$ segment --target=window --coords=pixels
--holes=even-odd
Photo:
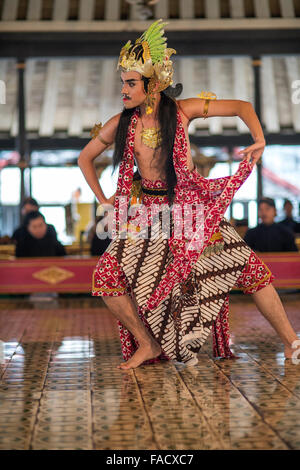
[[[1,205],[18,205],[20,202],[20,172],[19,168],[7,167],[0,171],[0,199]]]
[[[277,216],[276,220],[282,220],[285,216],[283,209],[284,198],[290,199],[294,207],[293,214],[294,218],[299,218],[300,186],[299,180],[300,170],[300,146],[290,146],[274,145],[266,147],[263,157],[263,188],[264,196],[275,199],[277,211]]]

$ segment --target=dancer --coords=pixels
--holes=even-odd
[[[93,277],[92,296],[101,296],[109,309],[118,321],[124,362],[118,366],[122,369],[129,369],[161,360],[177,360],[192,366],[198,362],[197,354],[211,332],[213,336],[214,357],[234,357],[229,347],[229,329],[228,324],[229,292],[236,285],[253,296],[256,306],[275,329],[284,344],[285,357],[292,357],[292,342],[298,338],[289,322],[279,298],[271,283],[274,277],[267,267],[246,244],[223,216],[235,193],[246,179],[263,153],[265,141],[259,121],[251,104],[240,100],[217,100],[213,94],[201,94],[199,98],[176,100],[182,90],[181,83],[172,88],[173,65],[170,57],[177,51],[166,47],[162,20],[158,20],[133,44],[129,41],[121,50],[118,66],[120,67],[124,108],[122,112],[112,117],[104,126],[96,125],[93,130],[93,138],[81,152],[78,163],[89,185],[102,205],[114,203],[114,222],[113,239],[104,254],[99,258]],[[212,116],[238,116],[247,124],[255,143],[241,152],[244,157],[236,173],[230,177],[207,179],[201,176],[194,167],[191,155],[188,133],[188,126],[192,119]],[[100,186],[94,169],[93,160],[114,142],[115,146],[113,161],[114,169],[119,165],[119,174],[116,194],[107,200]],[[164,224],[167,214],[171,224]],[[134,174],[134,164],[139,169]]]

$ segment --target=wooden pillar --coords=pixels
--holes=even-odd
[[[233,157],[234,153],[234,149],[232,146],[228,146],[228,154],[229,172],[229,176],[232,176],[233,172],[232,169]],[[231,201],[229,208],[229,219],[231,220],[233,216],[233,204]]]
[[[30,196],[29,173],[29,157],[28,144],[26,134],[25,104],[25,91],[24,76],[26,65],[25,60],[19,60],[16,66],[18,71],[18,133],[16,137],[16,149],[20,156],[20,160],[18,165],[20,169],[21,174],[20,205],[20,221],[21,219],[21,207],[25,198]]]
[[[253,57],[252,63],[254,71],[254,86],[255,100],[254,98],[255,106],[255,110],[258,117],[261,123],[261,104],[260,81],[260,75],[261,59],[258,57]],[[262,169],[262,159],[257,164],[257,201],[263,196],[263,192]]]
[[[30,197],[32,194],[32,169],[31,164],[28,169],[28,178],[29,192]],[[29,163],[31,160],[31,151],[29,154]]]

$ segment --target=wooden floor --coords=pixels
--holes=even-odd
[[[232,295],[230,318],[232,349],[239,357],[232,360],[213,360],[211,340],[207,342],[199,356],[200,360],[198,366],[188,367],[178,363],[166,362],[141,367],[132,371],[121,371],[115,367],[122,359],[116,324],[100,299],[95,297],[61,298],[46,302],[36,300],[0,298],[0,351],[1,373],[0,396],[0,449],[234,449],[300,449],[300,366],[284,360],[282,344],[270,325],[257,311],[249,296]],[[283,301],[290,320],[300,338],[300,295],[284,295]]]

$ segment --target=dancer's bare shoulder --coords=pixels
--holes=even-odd
[[[115,115],[106,122],[101,129],[98,135],[102,139],[97,138],[101,143],[101,139],[105,141],[106,142],[110,144],[114,142],[118,125],[120,120],[120,117],[122,113],[117,113],[119,114]]]
[[[99,155],[114,142],[120,118],[121,114],[121,113],[115,115],[106,122],[96,136],[90,140],[86,146],[84,147],[79,156],[81,160],[84,158],[84,160],[93,160]]]

